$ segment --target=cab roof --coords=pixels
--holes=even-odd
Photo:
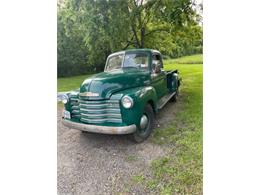
[[[109,55],[109,57],[112,56],[120,54],[124,54],[130,52],[148,52],[157,53],[161,53],[157,50],[144,48],[140,49],[129,49],[116,52]]]
[[[157,50],[144,48],[140,49],[131,49],[125,50],[125,52],[132,51],[141,51],[150,52],[154,52],[161,53]]]

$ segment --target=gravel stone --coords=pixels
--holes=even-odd
[[[57,115],[57,130],[58,137],[57,144],[58,149],[57,178],[57,186],[58,194],[63,195],[92,195],[129,194],[147,194],[148,192],[143,187],[143,185],[133,184],[132,177],[136,175],[144,174],[146,178],[151,175],[151,171],[149,167],[152,161],[158,158],[165,156],[169,150],[164,146],[153,144],[149,139],[142,143],[137,144],[131,141],[127,135],[109,135],[89,133],[83,133],[77,130],[67,128],[61,124],[62,108],[58,108]],[[167,108],[168,111],[158,115],[156,123],[165,126],[172,120],[172,112],[170,108]]]

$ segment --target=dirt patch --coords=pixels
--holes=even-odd
[[[142,187],[141,185],[130,185],[133,176],[141,174],[141,173],[148,177],[151,174],[149,166],[152,161],[167,154],[169,150],[167,147],[153,144],[149,139],[142,143],[138,144],[131,141],[128,136],[122,135],[108,135],[88,133],[83,133],[77,130],[69,129],[65,127],[61,124],[61,116],[62,108],[59,107],[57,116],[58,120],[58,163],[57,167],[58,171],[58,194],[65,195],[84,194],[93,194],[97,195],[125,193],[126,194],[142,194],[147,193]],[[157,123],[160,127],[164,127],[168,125],[172,122],[174,114],[174,104],[169,103],[158,115],[157,119]]]
[[[156,128],[161,129],[166,128],[171,124],[173,123],[176,116],[178,112],[181,108],[182,105],[181,105],[179,101],[177,102],[168,102],[163,108],[163,109],[158,112],[156,116]],[[178,99],[182,99],[183,98],[181,94],[180,94],[178,98]]]

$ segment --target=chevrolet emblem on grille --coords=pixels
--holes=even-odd
[[[91,97],[95,97],[99,96],[99,93],[85,92],[83,93],[78,94],[81,96]]]

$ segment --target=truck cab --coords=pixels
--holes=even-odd
[[[151,133],[154,126],[154,121],[156,113],[170,100],[175,101],[177,97],[180,84],[179,74],[177,70],[169,71],[164,71],[162,56],[159,51],[150,49],[133,49],[114,53],[108,56],[104,70],[104,72],[99,73],[83,81],[79,89],[72,91],[58,94],[58,100],[64,102],[63,123],[67,127],[80,130],[84,132],[91,132],[109,134],[131,134],[133,138],[136,142],[141,142],[148,138]]]

